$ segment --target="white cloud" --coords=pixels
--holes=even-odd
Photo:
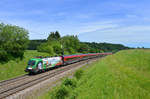
[[[63,27],[64,31],[64,32],[72,34],[70,33],[73,33],[75,35],[79,35],[83,33],[95,31],[100,30],[109,29],[118,27],[118,25],[114,23],[112,22],[114,21],[100,21],[96,22],[87,22],[78,24],[78,23],[72,25],[68,24],[64,29]]]
[[[89,41],[104,42],[120,43],[126,44],[130,43],[134,43],[138,44],[143,43],[143,44],[149,42],[150,42],[149,40],[150,34],[150,26],[129,26],[119,27],[119,24],[118,27],[107,29],[94,31],[80,34],[79,37],[82,41]]]

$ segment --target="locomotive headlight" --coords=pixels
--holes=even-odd
[[[32,67],[28,67],[28,69],[32,69]]]

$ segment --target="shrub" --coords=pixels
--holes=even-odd
[[[64,99],[69,93],[69,89],[65,86],[63,85],[55,91],[57,92],[53,94],[55,95],[52,96],[53,99]]]
[[[73,91],[71,95],[69,95],[71,96],[67,98],[72,99],[77,99],[78,93],[76,90],[74,91]]]
[[[78,80],[82,77],[83,73],[83,70],[79,69],[81,70],[77,70],[74,75]]]
[[[75,88],[77,86],[77,82],[76,79],[70,79],[68,78],[64,80],[63,85],[73,87],[71,88]]]

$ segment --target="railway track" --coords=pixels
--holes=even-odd
[[[24,74],[26,75],[19,76],[15,78],[10,79],[2,81],[0,81],[0,89],[2,85],[6,85],[15,81],[17,81],[24,78],[28,77],[28,74]]]
[[[7,97],[18,92],[30,87],[41,82],[50,78],[56,75],[61,74],[61,73],[69,70],[75,68],[75,67],[80,65],[82,64],[86,64],[88,60],[84,60],[86,61],[83,61],[72,64],[65,66],[55,69],[51,70],[52,71],[47,71],[47,72],[36,75],[25,75],[12,79],[0,82],[0,99],[6,98]],[[95,59],[91,59],[89,60],[93,60]]]

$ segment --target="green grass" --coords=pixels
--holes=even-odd
[[[78,82],[77,86],[74,90],[70,91],[70,96],[69,94],[68,99],[75,93],[77,99],[150,99],[150,50],[125,50],[117,53],[113,55],[108,56],[97,62],[91,65],[94,65],[85,69],[84,70],[84,74]],[[42,96],[41,98],[45,99],[49,99],[50,97],[51,91]]]
[[[26,66],[29,59],[34,57],[37,56],[48,56],[48,54],[46,53],[41,53],[33,50],[31,51],[27,50],[24,54],[24,59],[23,60],[15,59],[17,60],[12,60],[7,63],[4,64],[0,63],[0,80],[4,80],[15,77],[21,75],[25,74],[25,72],[24,71]]]

